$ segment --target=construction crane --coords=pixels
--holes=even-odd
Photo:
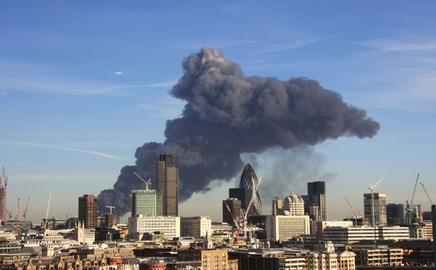
[[[23,211],[23,215],[22,216],[24,221],[27,221],[27,216],[30,199],[30,195],[27,199],[25,207]]]
[[[141,177],[137,172],[133,172],[133,174],[139,178],[140,180],[144,182],[146,186],[146,190],[149,190],[149,188],[151,185],[151,178],[149,177],[148,176],[146,181],[143,177]]]
[[[416,191],[418,183],[420,177],[420,173],[417,173],[411,200],[410,203],[410,205],[408,201],[406,203],[406,212],[407,222],[411,227],[413,224],[413,214],[412,209],[414,202]]]
[[[422,187],[422,188],[426,195],[428,200],[429,200],[430,204],[430,205],[434,205],[433,201],[430,196],[423,182],[420,182],[420,184]]]
[[[352,206],[349,200],[347,199],[349,198],[345,198],[346,201],[348,206],[352,212],[354,216],[352,217],[355,219],[361,218],[362,217],[360,212],[357,212]]]
[[[385,179],[383,177],[379,179],[374,185],[370,184],[369,187],[368,187],[371,193],[371,225],[374,226],[376,225],[375,218],[375,209],[374,203],[375,205],[374,192],[375,188]]]
[[[52,192],[50,192],[49,195],[47,207],[46,212],[45,221],[44,228],[47,229],[48,222],[48,218],[51,204],[52,196]]]

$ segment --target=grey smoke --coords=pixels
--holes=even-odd
[[[195,192],[205,191],[210,182],[217,179],[228,180],[238,174],[242,168],[241,153],[259,153],[274,147],[289,149],[314,145],[328,139],[335,139],[342,136],[373,137],[379,129],[379,124],[367,115],[365,111],[345,103],[339,94],[324,88],[315,80],[303,78],[294,78],[284,81],[271,77],[245,76],[238,65],[226,59],[218,49],[204,48],[199,52],[188,56],[182,63],[184,74],[170,92],[174,97],[184,100],[186,104],[180,118],[167,121],[165,132],[166,139],[163,143],[149,142],[136,149],[136,165],[123,167],[113,189],[103,190],[98,198],[102,210],[105,205],[114,204],[120,214],[130,210],[129,195],[131,189],[140,187],[141,183],[132,173],[136,171],[145,176],[155,177],[154,165],[160,153],[171,153],[175,155],[175,161],[179,169],[181,183],[180,198],[185,201]],[[274,179],[268,179],[272,186]]]

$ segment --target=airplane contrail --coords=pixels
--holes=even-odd
[[[85,154],[92,155],[109,159],[116,160],[126,160],[127,158],[114,155],[102,152],[90,150],[74,148],[69,147],[57,146],[42,144],[30,142],[20,141],[7,141],[1,143],[10,144],[14,144],[28,146],[50,149],[60,150],[73,152]]]

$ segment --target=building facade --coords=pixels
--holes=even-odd
[[[271,241],[285,241],[293,237],[310,234],[310,220],[309,216],[294,216],[278,215],[274,216],[273,215],[269,216],[266,216],[265,228],[266,234],[266,238]]]
[[[157,187],[157,192],[161,193],[162,199],[162,216],[178,216],[178,170],[174,163],[173,155],[165,154],[159,156],[159,160],[156,165]]]
[[[387,226],[387,221],[386,198],[386,194],[382,193],[367,193],[363,195],[364,197],[364,217],[369,220],[370,224],[373,226]]]
[[[83,222],[84,227],[88,229],[97,227],[97,221],[98,217],[97,212],[97,199],[94,195],[88,194],[86,194],[78,198],[78,216],[79,222]]]
[[[328,227],[323,230],[323,239],[326,241],[331,241],[336,244],[350,244],[366,240],[372,241],[377,240],[405,240],[409,239],[409,228],[396,226],[390,227],[382,227],[360,226],[354,226],[350,227]]]
[[[193,237],[198,238],[209,236],[210,238],[212,231],[211,225],[211,221],[210,217],[203,216],[201,217],[181,217],[180,221],[181,231],[181,236],[189,236]]]
[[[140,240],[144,239],[144,234],[152,234],[159,233],[165,235],[166,238],[171,239],[175,237],[180,237],[180,217],[170,216],[148,216],[138,215],[134,217],[129,217],[128,223],[129,239]]]
[[[131,212],[132,216],[142,215],[153,216],[163,216],[163,209],[162,205],[163,201],[162,198],[161,193],[155,190],[150,189],[146,188],[147,189],[136,190],[132,190],[131,195],[132,210]]]
[[[304,214],[304,201],[300,195],[294,194],[289,194],[285,199],[283,203],[283,212],[285,215],[296,216],[303,216]]]

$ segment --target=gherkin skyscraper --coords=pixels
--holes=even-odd
[[[246,208],[250,202],[251,198],[251,194],[255,193],[254,195],[252,206],[248,210],[250,214],[258,215],[261,214],[261,207],[262,207],[259,190],[259,186],[260,182],[251,164],[247,163],[245,166],[241,175],[239,188],[245,191],[247,195],[246,202],[244,205]],[[254,193],[253,191],[254,188]]]

